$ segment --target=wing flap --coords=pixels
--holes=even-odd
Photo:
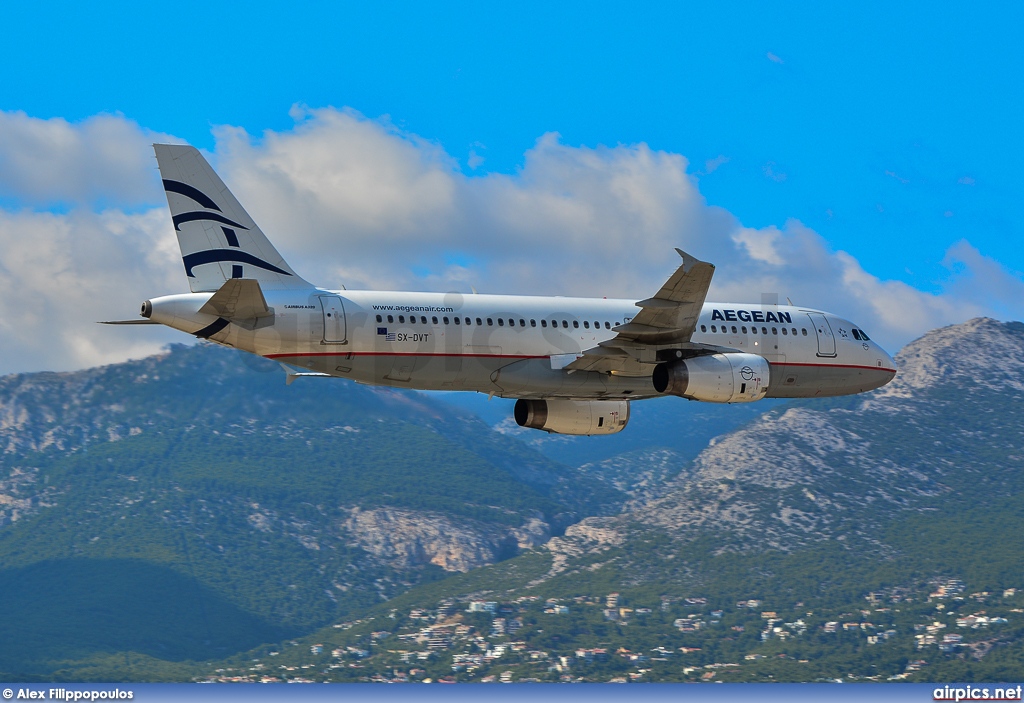
[[[714,273],[714,265],[699,260],[676,248],[683,262],[655,295],[635,303],[640,309],[638,314],[627,322],[614,328],[617,337],[600,343],[598,347],[588,350],[579,359],[564,367],[568,370],[583,370],[627,374],[647,374],[658,361],[657,350],[666,346],[681,349],[686,348],[688,353],[704,353],[704,345],[692,345],[690,340],[695,329]]]

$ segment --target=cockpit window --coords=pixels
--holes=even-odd
[[[861,336],[859,330],[855,328],[852,329],[852,334],[855,340],[861,340]]]
[[[863,330],[859,330],[862,339],[866,341],[870,341],[869,337]]]

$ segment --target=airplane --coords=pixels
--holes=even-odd
[[[154,297],[141,304],[141,319],[106,324],[161,324],[203,339],[282,362],[288,383],[305,376],[348,378],[360,383],[430,391],[472,391],[516,400],[513,419],[522,427],[569,435],[610,435],[627,427],[631,402],[668,395],[714,403],[745,403],[767,398],[812,398],[860,393],[886,385],[897,373],[893,359],[856,324],[825,311],[791,305],[705,302],[715,267],[676,248],[682,263],[654,295],[640,300],[534,296],[323,289],[304,280],[285,261],[197,149],[184,145],[153,145],[191,293]]]

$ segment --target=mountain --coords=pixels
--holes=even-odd
[[[897,354],[899,374],[889,386],[858,397],[790,402],[717,439],[692,461],[649,465],[650,485],[634,485],[620,514],[585,518],[526,554],[440,582],[421,585],[343,625],[316,632],[270,659],[267,650],[251,652],[272,678],[290,679],[289,666],[312,668],[315,680],[390,680],[421,677],[478,681],[498,677],[515,680],[1013,680],[1024,674],[1024,503],[1024,324],[980,319],[927,333]],[[237,659],[219,663],[222,672],[239,672]],[[208,669],[201,675],[226,677]]]
[[[603,485],[581,485],[576,470],[552,461],[470,416],[418,394],[368,388],[342,381],[306,379],[287,387],[278,365],[209,345],[173,347],[156,357],[72,373],[22,374],[0,379],[0,589],[7,625],[0,636],[0,672],[47,675],[53,668],[100,655],[130,652],[168,662],[216,657],[303,632],[428,581],[504,559],[542,543],[578,518],[620,506],[627,496]]]
[[[711,446],[667,487],[668,496],[630,506],[629,518],[687,539],[712,529],[725,549],[772,548],[787,552],[823,540],[847,540],[858,549],[888,553],[881,528],[903,515],[987,504],[1021,491],[1024,457],[1019,452],[1024,444],[1024,325],[977,319],[962,325],[933,331],[906,347],[898,356],[900,371],[895,381],[872,394],[823,401],[803,401],[768,413]]]
[[[673,443],[607,446],[554,461],[559,446],[486,422],[440,398],[306,378],[286,388],[274,365],[209,346],[172,348],[163,356],[70,374],[36,374],[0,378],[0,521],[0,590],[9,624],[0,637],[0,677],[123,680],[512,680],[1012,680],[1024,673],[1024,503],[1024,324],[981,319],[933,331],[900,351],[896,381],[868,395],[777,404],[762,414],[687,416],[697,404],[654,403],[650,418],[681,408]],[[700,423],[730,427],[703,445],[682,446],[677,435]]]

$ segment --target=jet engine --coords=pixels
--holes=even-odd
[[[514,407],[514,418],[519,426],[543,430],[550,433],[573,435],[606,435],[618,433],[626,427],[630,412],[628,401],[580,401],[561,399],[518,399]]]
[[[719,353],[659,364],[653,372],[653,385],[658,392],[675,395],[694,400],[721,403],[752,402],[763,398],[768,390],[769,380],[769,364],[763,357],[749,353]]]

